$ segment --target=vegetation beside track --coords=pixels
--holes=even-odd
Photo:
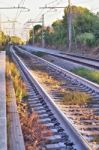
[[[20,101],[21,101],[21,99],[27,95],[26,88],[25,84],[24,83],[21,78],[20,74],[16,66],[11,60],[7,59],[6,68],[7,68],[6,72],[8,72],[6,74],[11,76],[13,82],[16,95],[17,100]]]
[[[78,75],[79,75],[91,81],[99,84],[99,71],[95,71],[91,70],[81,67],[82,68],[77,68],[73,70],[72,71]]]

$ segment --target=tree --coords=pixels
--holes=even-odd
[[[34,28],[34,33],[37,34],[35,33],[41,32],[42,28],[42,26],[38,24],[39,25],[35,25]]]
[[[0,45],[4,45],[6,41],[6,34],[5,36],[4,32],[0,31]]]

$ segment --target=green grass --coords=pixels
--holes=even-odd
[[[90,95],[83,92],[82,92],[68,91],[64,93],[63,101],[62,99],[63,104],[70,105],[83,105],[89,102],[91,99]]]
[[[99,71],[94,71],[84,68],[80,67],[82,68],[77,68],[73,70],[72,71],[78,75],[79,75],[91,81],[99,84]]]
[[[47,54],[43,52],[33,52],[33,54],[39,57],[42,57]]]

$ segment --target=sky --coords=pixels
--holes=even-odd
[[[60,7],[58,6],[64,7],[68,5],[68,0],[4,0],[0,0],[0,7],[8,7],[19,6],[17,5],[23,6],[30,9],[30,11],[28,12],[21,10],[1,10],[0,8],[0,27],[2,27],[2,31],[3,30],[8,34],[12,35],[14,31],[14,34],[24,37],[25,39],[28,38],[28,34],[29,28],[32,28],[32,24],[26,24],[27,21],[32,20],[32,21],[37,22],[41,20],[42,13],[43,14],[45,14],[45,20],[44,22],[46,26],[51,25],[53,21],[54,21],[57,19],[61,19],[64,14],[64,9],[40,9],[40,7],[45,6]],[[74,5],[86,7],[92,11],[94,12],[99,11],[99,0],[71,0],[71,4]],[[12,23],[3,23],[6,22],[8,20],[15,20],[15,18],[17,18],[16,21],[17,21],[15,25],[15,31],[12,30]],[[33,24],[35,25],[37,23]]]

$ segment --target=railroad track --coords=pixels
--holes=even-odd
[[[90,149],[90,148],[84,140],[83,142],[83,140],[78,133],[76,133],[75,129],[72,129],[72,125],[71,127],[69,123],[67,120],[66,121],[63,115],[44,90],[34,78],[33,80],[33,77],[28,69],[22,62],[14,52],[13,54],[13,58],[14,60],[21,69],[21,73],[24,78],[25,82],[26,82],[29,96],[28,104],[30,105],[31,111],[33,111],[37,112],[40,118],[41,122],[42,122],[48,126],[51,129],[53,136],[49,138],[49,143],[46,144],[45,149],[48,150],[77,150],[81,149],[82,150],[86,150]],[[72,141],[74,142],[71,142]]]
[[[48,52],[48,48],[46,52],[45,50],[44,52],[56,57],[61,58],[65,60],[68,60],[73,62],[76,63],[89,67],[96,69],[99,69],[99,60],[97,59],[87,58],[82,56],[78,56],[70,54],[59,53],[55,53],[54,50],[52,51],[49,50]],[[32,48],[31,47],[31,52],[35,51],[39,51],[43,52],[43,50],[39,50],[39,48],[34,48],[36,47]],[[22,46],[19,47],[23,49],[26,50],[26,48]]]
[[[88,146],[88,143],[86,142],[86,140],[83,141],[83,139],[81,135],[81,134],[83,135],[84,139],[87,139],[88,142],[91,144],[91,146],[93,146],[92,148],[92,150],[94,149],[93,147],[94,147],[93,143],[92,144],[90,143],[90,138],[92,140],[92,133],[94,132],[94,133],[97,133],[96,135],[98,134],[99,131],[99,128],[98,128],[99,124],[98,123],[99,123],[99,120],[94,118],[94,116],[93,116],[93,118],[89,118],[89,116],[88,116],[88,108],[89,110],[94,110],[94,113],[97,113],[93,115],[96,115],[98,113],[99,107],[98,106],[99,106],[99,104],[98,105],[99,93],[98,93],[98,90],[99,90],[98,86],[95,84],[92,83],[86,80],[85,80],[83,78],[80,78],[79,77],[77,78],[77,76],[75,76],[75,75],[73,76],[74,75],[69,72],[68,71],[66,72],[66,70],[64,70],[59,67],[56,66],[40,58],[38,58],[37,56],[31,55],[31,54],[27,53],[27,55],[30,55],[29,57],[31,56],[33,60],[34,59],[36,63],[40,63],[40,62],[43,62],[41,63],[43,65],[46,63],[47,67],[48,67],[49,64],[49,68],[48,69],[50,68],[50,71],[54,69],[54,73],[56,69],[56,74],[53,75],[56,75],[58,78],[60,78],[60,76],[63,78],[63,77],[65,77],[65,80],[68,80],[70,82],[67,86],[71,87],[70,87],[75,89],[75,87],[78,88],[79,90],[85,91],[86,93],[90,93],[92,95],[93,101],[91,105],[91,107],[89,107],[87,106],[87,107],[80,108],[74,105],[74,106],[71,107],[69,108],[68,106],[62,105],[59,104],[59,100],[58,100],[59,98],[56,99],[55,97],[55,93],[51,95],[53,96],[53,99],[52,102],[53,102],[54,99],[54,104],[57,104],[57,106],[62,110],[63,113],[66,114],[66,116],[63,115],[65,117],[65,122],[67,119],[70,124],[69,124],[69,126],[72,126],[73,129],[75,129],[74,122],[75,122],[75,120],[77,120],[79,117],[80,119],[83,118],[83,119],[78,123],[78,125],[77,125],[77,121],[76,121],[77,128],[76,129],[79,128],[79,130],[75,130],[78,131],[78,132],[76,132],[71,135],[73,136],[73,134],[74,134],[74,137],[76,133],[78,136],[76,136],[81,138],[80,141],[83,141],[84,142],[84,145],[87,145],[87,149],[90,149],[90,147]],[[87,115],[88,116],[88,118],[84,118],[83,114],[82,113],[85,113],[85,115]],[[66,119],[66,116],[68,116],[68,112],[70,116]],[[70,117],[74,122],[71,121],[71,123],[70,123]],[[80,145],[80,147],[79,147],[80,149],[83,150],[83,148],[81,149],[82,146]],[[93,106],[97,105],[97,108]],[[85,130],[82,132],[82,128]],[[80,132],[81,133],[80,136],[78,132]],[[98,148],[98,144],[96,144]],[[22,53],[23,56],[24,52]],[[78,112],[78,115],[77,115],[77,112]],[[78,142],[78,145],[80,142]],[[82,109],[83,111],[81,112]],[[83,123],[81,124],[81,122]],[[70,125],[70,124],[72,124],[72,125]],[[60,111],[59,109],[58,110]],[[60,74],[61,73],[61,75]],[[82,79],[82,81],[81,80]],[[89,112],[90,113],[90,111]],[[69,120],[68,119],[69,118]],[[69,135],[70,136],[70,134]]]
[[[99,94],[99,85],[92,82],[84,78],[74,74],[74,73],[71,72],[65,69],[63,69],[63,68],[56,65],[52,63],[37,56],[32,54],[29,52],[25,51],[25,53],[31,57],[33,57],[34,58],[35,56],[35,59],[39,60],[44,63],[51,67],[52,68],[62,73],[64,77],[65,75],[68,76],[68,77],[71,81],[72,79],[78,82],[78,86],[79,84],[80,82],[83,86],[84,85],[85,88],[90,88],[88,89],[92,90],[92,92]],[[13,47],[17,50],[22,51],[23,49],[19,47]],[[24,51],[23,52],[24,54]]]

